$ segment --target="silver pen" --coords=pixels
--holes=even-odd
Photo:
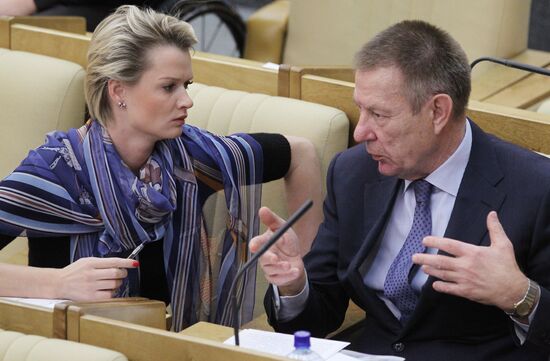
[[[135,248],[127,258],[128,259],[135,259],[135,258],[142,249],[144,248],[145,244],[146,243],[141,243]]]

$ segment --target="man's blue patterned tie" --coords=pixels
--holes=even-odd
[[[412,262],[412,255],[416,253],[420,253],[424,252],[425,248],[422,244],[423,238],[431,234],[432,227],[430,207],[430,198],[432,191],[432,185],[425,180],[421,179],[413,182],[412,185],[415,191],[416,205],[411,229],[401,249],[391,265],[384,283],[384,295],[401,311],[402,317],[402,322],[407,320],[411,315],[416,305],[417,299],[417,295],[410,284],[409,274],[413,265]]]

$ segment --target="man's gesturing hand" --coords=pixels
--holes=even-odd
[[[473,245],[448,238],[430,236],[423,239],[423,244],[427,247],[435,248],[452,255],[420,254],[413,255],[413,262],[422,266],[424,272],[439,279],[433,283],[433,288],[437,291],[466,298],[476,302],[497,306],[503,310],[508,311],[512,310],[515,303],[522,299],[527,290],[529,283],[527,278],[520,270],[515,258],[513,246],[503,229],[498,219],[495,211],[488,213],[487,224],[490,240],[490,247]]]
[[[301,257],[299,241],[294,231],[290,229],[263,255],[259,258],[259,262],[262,269],[268,282],[277,286],[281,295],[285,296],[298,294],[303,288],[306,280],[303,261]],[[272,234],[284,224],[284,220],[278,216],[266,207],[262,207],[259,212],[260,220],[267,227],[267,231],[251,240],[249,247],[252,252],[256,252],[268,241]]]

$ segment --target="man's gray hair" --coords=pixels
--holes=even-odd
[[[400,70],[404,77],[405,87],[404,92],[409,101],[414,113],[418,113],[425,102],[433,95],[443,93],[449,95],[453,102],[452,116],[456,118],[464,115],[471,89],[470,68],[466,54],[459,44],[446,32],[426,22],[415,20],[407,20],[395,24],[377,35],[362,47],[356,55],[355,62],[356,69],[360,71],[370,70],[380,67],[389,67],[394,66]]]

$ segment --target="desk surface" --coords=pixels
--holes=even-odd
[[[199,337],[210,340],[222,342],[234,335],[233,334],[233,329],[230,327],[218,325],[206,322],[199,322],[180,332],[181,334]],[[329,338],[343,331],[364,319],[365,317],[365,312],[351,301],[346,313],[346,317],[341,327],[329,335]],[[273,331],[273,328],[268,324],[266,314],[264,313],[247,323],[241,326],[241,329],[254,329],[266,331]]]
[[[206,322],[199,322],[181,331],[180,334],[191,336],[199,337],[205,339],[221,342],[223,342],[227,339],[233,336],[233,329],[229,327]]]

